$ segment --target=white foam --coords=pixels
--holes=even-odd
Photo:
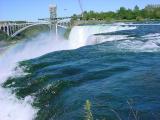
[[[160,46],[157,45],[155,41],[151,40],[146,41],[144,42],[136,40],[126,40],[122,42],[117,44],[117,48],[121,50],[124,50],[136,52],[156,52],[160,51]]]
[[[148,34],[144,36],[141,37],[146,40],[151,40],[156,41],[160,43],[160,33],[152,33]]]
[[[35,118],[37,111],[37,110],[32,108],[31,104],[24,100],[18,100],[15,96],[5,89],[1,87],[0,88],[0,120],[33,120]],[[29,98],[31,99],[33,98]],[[29,100],[31,101],[33,100]]]
[[[157,44],[152,41],[148,41],[144,43],[143,46],[140,47],[140,49],[145,50],[145,49],[152,50],[160,48],[158,47],[160,46],[156,45]]]
[[[97,35],[99,36],[94,35],[89,37],[88,36],[87,43],[86,41],[87,45],[97,44],[105,42],[114,41],[122,40],[127,39],[132,39],[135,37],[130,37],[127,35],[104,35],[106,36],[102,35]]]
[[[152,33],[148,34],[144,36],[141,36],[147,38],[145,37],[149,38],[147,37],[153,37],[160,36],[160,33]]]

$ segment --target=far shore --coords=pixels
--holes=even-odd
[[[73,21],[73,26],[78,25],[87,25],[102,24],[112,24],[118,22],[126,23],[133,22],[141,22],[139,23],[144,22],[160,22],[160,19],[151,19],[145,20],[147,19],[137,21],[136,19],[130,20],[125,19],[123,20],[105,20],[107,21],[103,20],[77,20]]]

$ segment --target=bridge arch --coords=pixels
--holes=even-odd
[[[11,32],[11,26],[8,26],[9,34],[9,35],[13,34]]]
[[[18,25],[17,24],[15,28],[16,28],[17,31],[18,29]]]
[[[1,31],[4,31],[4,27],[2,25],[1,27]]]
[[[20,33],[31,27],[39,25],[48,25],[49,27],[50,23],[37,23],[35,24],[31,24],[20,29],[13,34],[12,33],[11,38],[15,37],[16,36]],[[62,26],[58,24],[57,26],[65,29],[68,27]],[[18,25],[16,28],[19,27]]]
[[[7,34],[7,26],[6,27],[5,25],[4,30]]]
[[[13,35],[12,33],[11,38],[15,37],[16,36],[20,33],[31,27],[39,25],[49,25],[49,23],[35,23],[37,24],[32,24],[24,27],[20,27],[20,29],[19,28],[19,26],[15,26],[17,27],[15,28],[20,30],[16,31]]]

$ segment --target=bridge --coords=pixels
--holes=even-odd
[[[69,21],[64,21],[64,20],[72,18],[70,17],[57,17],[57,6],[53,5],[52,4],[49,8],[50,14],[50,18],[37,19],[40,21],[36,22],[21,22],[23,23],[11,22],[8,21],[4,22],[0,22],[0,30],[4,32],[9,36],[14,37],[23,31],[31,27],[39,25],[48,25],[50,29],[50,30],[55,29],[56,29],[56,34],[58,34],[58,27],[65,28],[65,29],[71,25]]]

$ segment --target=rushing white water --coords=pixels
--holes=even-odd
[[[10,75],[11,76],[17,76],[17,74],[21,74],[24,72],[20,70],[15,72],[14,69],[17,65],[18,62],[21,61],[37,57],[53,51],[60,50],[64,49],[65,43],[66,41],[62,39],[57,39],[59,40],[54,39],[54,37],[48,34],[44,34],[39,36],[38,37],[31,40],[27,40],[17,44],[13,46],[5,53],[1,56],[0,61],[0,84],[4,83]],[[34,119],[38,110],[38,109],[32,107],[31,102],[28,101],[33,101],[33,98],[29,96],[27,97],[23,100],[18,100],[15,95],[11,94],[11,93],[9,90],[5,89],[2,87],[0,87],[0,120],[30,120]],[[68,49],[67,46],[66,49]],[[60,43],[60,47],[59,45]]]
[[[149,34],[141,37],[140,40],[142,37],[143,41],[137,40],[133,40],[128,37],[126,41],[125,39],[124,41],[119,43],[118,45],[117,43],[117,49],[125,50],[129,51],[138,52],[159,52],[160,50],[160,34],[158,33],[151,33],[153,34]]]
[[[109,26],[104,25],[100,25],[98,26],[77,26],[73,28],[70,35],[69,40],[65,40],[61,38],[55,39],[53,34],[43,34],[35,38],[30,40],[26,40],[17,44],[13,46],[6,52],[1,56],[0,61],[0,84],[3,84],[10,76],[14,76],[19,73],[15,73],[14,69],[17,65],[18,62],[29,59],[35,58],[37,57],[53,51],[63,50],[72,49],[78,48],[89,44],[95,44],[95,40],[92,41],[92,39],[88,39],[91,35],[99,33],[104,33],[130,29],[135,29],[135,27],[129,27],[115,26],[107,25]],[[38,109],[34,108],[31,104],[33,100],[32,96],[28,96],[22,100],[17,99],[15,95],[11,93],[11,91],[0,86],[0,120],[31,120],[35,118],[37,113]],[[113,38],[109,41],[115,40],[117,40]],[[102,41],[101,42],[107,41],[106,39]]]
[[[95,35],[88,37],[88,40],[86,42],[87,45],[97,44],[105,42],[109,41],[107,42],[111,41],[115,41],[129,39],[134,39],[134,37],[130,37],[127,35],[100,35],[96,36],[98,35]]]
[[[115,25],[117,26],[113,25],[97,25],[93,26],[76,26],[73,28],[69,37],[70,44],[72,48],[78,48],[82,46],[88,45],[88,43],[91,44],[92,42],[87,39],[91,36],[91,35],[103,33],[113,32],[123,30],[129,30],[136,29],[136,27],[131,27],[125,26]],[[96,41],[93,41],[93,45],[95,42]],[[114,40],[116,39],[111,39]],[[104,40],[103,42],[105,42]],[[106,40],[107,42],[107,39]]]

